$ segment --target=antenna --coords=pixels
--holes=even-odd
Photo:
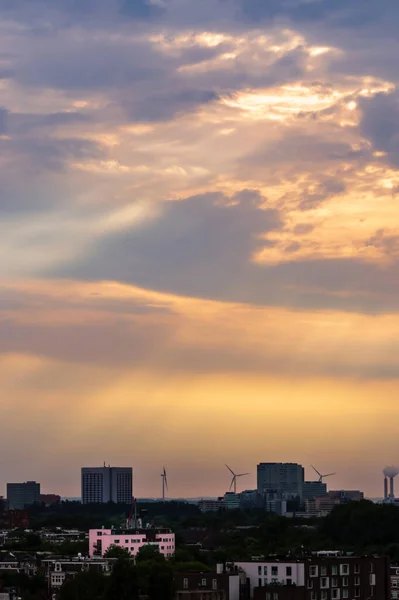
[[[225,465],[230,472],[233,476],[230,486],[229,490],[234,489],[234,494],[236,494],[237,478],[240,477],[249,475],[251,473],[246,473],[238,474],[234,473],[234,472],[226,463]]]
[[[165,489],[167,492],[168,488],[167,477],[165,466],[163,468],[163,472],[161,473],[162,483],[162,499],[164,502],[165,498]]]
[[[336,474],[334,471],[334,473],[322,474],[312,465],[311,466],[315,472],[316,472],[319,477],[319,483],[323,483],[323,480],[324,478],[332,476]]]

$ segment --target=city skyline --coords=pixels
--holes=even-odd
[[[226,463],[237,473],[253,473],[238,484],[256,488],[256,464],[262,460],[292,461],[337,473],[327,486],[362,489],[368,497],[382,497],[381,469],[398,461],[399,334],[399,145],[398,2],[380,0],[0,0],[0,339],[0,412],[4,430],[0,439],[0,482],[39,480],[45,492],[77,497],[81,464],[132,464],[138,495],[160,497],[162,465],[167,467],[170,496],[216,496],[230,486]]]
[[[70,488],[53,489],[54,485],[47,481],[40,481],[42,493],[56,493],[65,498],[81,498],[82,480],[82,474],[84,470],[98,472],[106,469],[128,471],[133,470],[133,498],[147,498],[162,499],[162,482],[156,469],[149,471],[141,472],[140,468],[104,464],[104,466],[78,467],[78,485]],[[216,479],[219,473],[219,482],[212,487],[207,484],[200,483],[194,486],[186,482],[185,486],[179,483],[176,489],[169,489],[168,483],[168,491],[165,495],[166,499],[220,497],[230,491],[231,481],[224,475],[222,465],[218,473],[210,471],[211,476]],[[327,480],[327,490],[350,490],[358,489],[364,492],[366,497],[373,498],[383,498],[384,494],[382,477],[384,472],[381,468],[377,475],[379,479],[379,488],[376,494],[368,493],[356,480],[335,478],[339,474],[334,474],[334,478]],[[237,481],[237,494],[247,490],[256,490],[258,486],[257,475],[257,467],[265,463],[259,463],[249,475],[244,482]],[[312,476],[312,465],[297,465],[304,468],[305,473],[304,482],[318,482],[319,478]],[[181,474],[172,472],[176,476],[172,481],[180,482]],[[343,480],[346,485],[339,485]],[[281,465],[280,461],[276,461],[277,465]],[[168,482],[170,469],[168,467]]]

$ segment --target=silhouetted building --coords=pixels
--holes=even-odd
[[[22,483],[7,483],[7,496],[8,506],[10,510],[22,510],[27,507],[40,503],[40,484],[34,481],[30,481]]]
[[[59,495],[53,494],[41,494],[40,497],[40,503],[45,505],[46,506],[50,506],[58,504],[61,502],[61,498]]]
[[[303,497],[304,475],[304,468],[300,465],[296,463],[261,463],[257,465],[257,486],[258,492],[263,493],[271,491],[281,494],[284,499],[299,497],[301,500]]]
[[[303,500],[308,500],[312,499],[316,497],[321,497],[327,495],[327,485],[320,481],[305,481],[303,488]]]
[[[131,504],[133,496],[133,472],[131,467],[116,467],[105,466],[101,467],[83,467],[81,474],[81,491],[83,504],[98,503],[106,503],[111,502],[125,504]]]
[[[8,525],[9,529],[19,528],[21,529],[25,529],[29,528],[30,523],[29,518],[29,513],[25,510],[9,510],[7,514]]]

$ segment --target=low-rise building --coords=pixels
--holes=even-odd
[[[391,594],[390,598],[393,600],[398,600],[399,598],[399,564],[395,564],[390,566],[390,584]]]
[[[292,561],[283,558],[279,560],[273,559],[254,562],[237,562],[233,565],[248,576],[250,583],[250,596],[255,600],[370,600],[387,600],[390,596],[391,584],[389,574],[389,561],[386,557],[370,556],[347,556],[339,552],[319,552],[309,557]]]
[[[210,572],[200,572],[178,573],[175,577],[176,600],[248,600],[249,596],[249,588],[247,584],[247,578],[244,573],[232,572],[228,572],[223,565],[218,565],[216,571]]]
[[[104,573],[111,573],[114,562],[118,559],[107,559],[99,557],[88,558],[80,556],[74,557],[52,556],[41,560],[41,571],[48,582],[50,588],[54,591],[59,590],[66,581],[75,577],[79,573],[87,571],[98,571]]]
[[[129,551],[132,556],[135,556],[141,548],[148,545],[157,547],[159,552],[167,558],[171,558],[175,551],[175,536],[170,529],[144,528],[126,529],[93,529],[89,531],[89,554],[91,557],[96,556],[103,556],[111,546],[118,546]]]

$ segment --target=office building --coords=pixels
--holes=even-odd
[[[175,534],[169,529],[146,528],[139,527],[135,528],[113,529],[94,529],[89,531],[89,556],[104,556],[107,550],[111,546],[117,546],[128,550],[131,555],[135,556],[143,546],[149,545],[157,547],[160,553],[169,558],[175,553]]]
[[[224,496],[224,504],[226,509],[229,510],[239,510],[240,508],[240,494],[239,494],[232,492],[226,492]]]
[[[131,504],[133,496],[132,482],[133,474],[131,467],[112,467],[103,465],[103,467],[83,467],[81,474],[81,496],[83,504],[98,503],[106,503],[111,502],[125,504]]]
[[[7,483],[7,494],[8,508],[11,510],[22,510],[27,507],[40,503],[40,484],[34,481],[30,481],[22,483]]]
[[[305,481],[303,488],[303,499],[304,501],[308,500],[312,500],[313,498],[325,496],[327,495],[327,485],[320,481]]]
[[[304,476],[304,470],[303,466],[296,463],[261,463],[257,465],[257,488],[259,493],[263,493],[272,491],[282,495],[282,498],[287,499],[299,497],[301,499],[303,498]]]

